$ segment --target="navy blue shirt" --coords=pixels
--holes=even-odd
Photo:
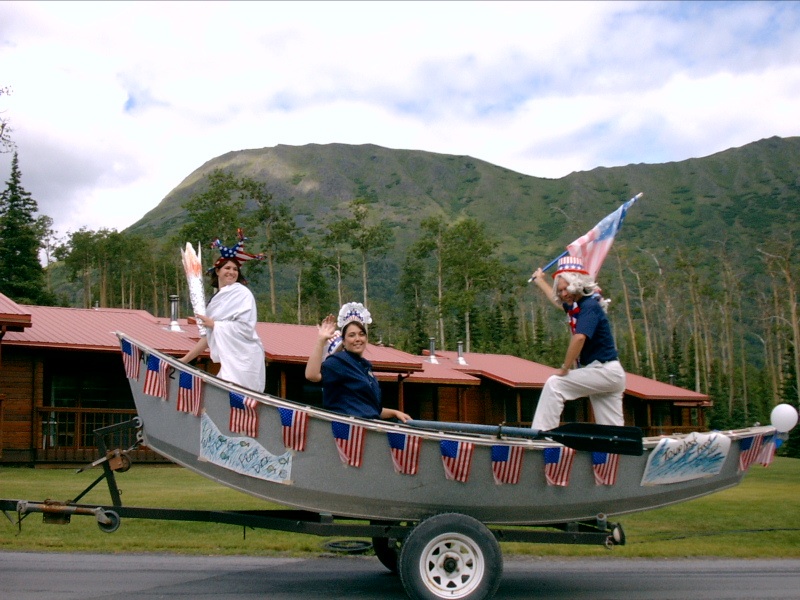
[[[323,406],[327,409],[344,414],[371,419],[379,418],[382,410],[380,386],[372,373],[372,366],[369,360],[344,350],[335,353],[326,358],[321,367],[323,390]]]
[[[575,319],[575,327],[573,333],[586,335],[586,339],[579,358],[580,365],[585,366],[596,360],[606,362],[618,359],[618,354],[607,316],[596,297],[588,296],[578,300],[578,311],[571,314]],[[564,304],[564,310],[569,313],[570,306]]]

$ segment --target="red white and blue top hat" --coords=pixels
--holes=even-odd
[[[589,275],[588,271],[584,268],[582,257],[567,255],[560,258],[559,257],[557,269],[552,276],[554,278],[561,273],[568,272],[572,272],[587,275]]]

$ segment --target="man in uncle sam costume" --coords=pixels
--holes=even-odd
[[[622,399],[626,381],[625,373],[618,359],[618,354],[608,319],[598,292],[598,286],[585,268],[581,257],[566,255],[558,259],[558,268],[554,274],[552,288],[547,282],[542,269],[538,269],[533,276],[533,280],[552,302],[568,314],[572,335],[563,362],[556,373],[547,380],[542,391],[532,423],[532,429],[547,430],[558,427],[565,402],[585,397],[590,398],[596,422],[600,424],[624,426]]]
[[[397,410],[383,407],[380,387],[373,373],[372,364],[363,355],[367,348],[367,327],[372,321],[370,313],[362,303],[351,302],[342,306],[336,319],[332,314],[327,316],[318,327],[318,336],[307,363],[305,374],[309,381],[322,383],[324,408],[344,414],[371,419],[397,419],[404,422],[410,419],[409,415]]]

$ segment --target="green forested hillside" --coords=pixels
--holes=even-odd
[[[212,159],[192,173],[157,206],[124,233],[173,243],[187,217],[186,204],[208,188],[208,175],[218,171],[263,183],[276,203],[288,207],[308,246],[325,251],[324,236],[333,222],[351,216],[354,199],[364,203],[373,222],[385,221],[394,235],[387,253],[369,260],[369,305],[377,320],[372,329],[377,338],[417,353],[430,336],[450,350],[462,339],[475,351],[512,353],[555,365],[562,357],[565,332],[559,317],[526,281],[532,270],[558,255],[572,241],[629,198],[642,191],[645,197],[632,207],[599,276],[626,369],[710,394],[716,400],[712,423],[719,426],[764,419],[778,399],[797,403],[799,334],[797,300],[799,274],[796,259],[800,206],[800,138],[769,138],[710,156],[663,164],[599,168],[554,179],[532,177],[467,156],[338,144],[277,147],[233,152]],[[311,323],[337,307],[336,284],[330,268],[289,258],[275,264],[279,307],[271,313],[263,270],[250,280],[267,318]],[[414,252],[433,231],[419,226],[427,217],[439,217],[449,231],[459,233],[449,243],[466,247],[488,239],[484,252],[459,263],[458,250],[449,249],[444,301],[437,301],[435,251]],[[361,300],[361,275],[357,253],[351,250],[342,285],[344,300]],[[465,292],[472,283],[459,280],[460,269],[465,273],[486,257],[485,285],[475,294]],[[301,285],[315,298],[313,305],[297,302],[301,268],[305,270]],[[264,233],[252,230],[249,250],[259,251]],[[440,303],[445,314],[437,318]]]

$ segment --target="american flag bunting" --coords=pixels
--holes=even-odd
[[[169,364],[156,356],[151,354],[148,358],[147,363],[147,371],[143,389],[143,393],[149,395],[161,398],[167,401],[167,371]]]
[[[523,451],[523,447],[519,446],[499,445],[493,445],[491,449],[491,457],[494,480],[496,484],[518,484],[522,463]]]
[[[196,416],[200,416],[200,409],[202,394],[202,379],[188,372],[180,371],[179,376],[179,384],[176,407],[178,411],[188,412]]]
[[[336,421],[332,421],[332,431],[340,458],[344,463],[350,466],[357,467],[361,466],[363,457],[364,429],[363,427]]]
[[[442,440],[440,443],[440,450],[447,480],[466,482],[469,476],[474,448],[474,444],[469,442],[462,442],[451,440]]]
[[[130,379],[138,380],[140,370],[141,354],[140,349],[127,340],[122,339],[121,344],[123,356],[123,360],[126,376]]]
[[[420,436],[394,432],[387,432],[389,446],[395,471],[400,474],[413,475],[417,474],[418,468],[421,444],[421,440]]]
[[[288,408],[278,407],[282,426],[282,434],[284,446],[297,451],[305,451],[308,422],[308,413],[304,411]]]
[[[257,437],[258,427],[258,417],[257,410],[258,402],[254,399],[235,392],[229,392],[230,410],[230,421],[229,428],[232,433],[242,433],[253,438]]]
[[[619,464],[619,455],[603,452],[592,452],[592,462],[595,480],[596,485],[615,485],[617,479]]]
[[[763,436],[761,434],[740,440],[739,471],[746,471],[753,462],[755,462],[758,457],[761,450]]]
[[[554,448],[546,448],[543,453],[545,465],[545,474],[548,485],[560,486],[564,487],[568,485],[575,454],[575,449],[564,447],[556,447]]]
[[[764,438],[762,447],[756,460],[756,462],[766,467],[772,463],[777,449],[776,438],[774,434]]]

